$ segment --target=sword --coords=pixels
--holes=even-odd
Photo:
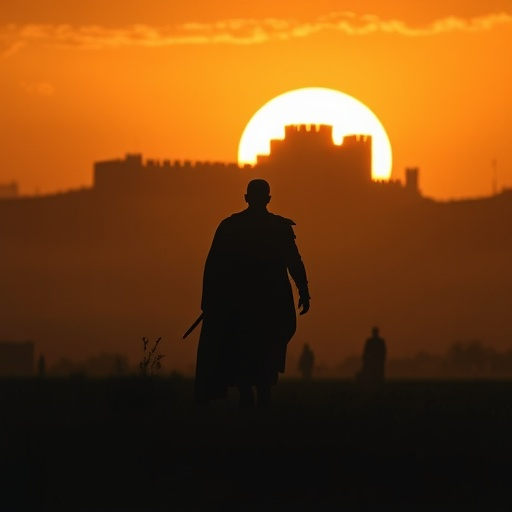
[[[182,338],[183,339],[185,339],[199,324],[203,319],[203,313],[201,313],[201,314],[189,328],[185,333]]]

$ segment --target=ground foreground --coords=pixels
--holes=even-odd
[[[66,380],[0,380],[0,510],[105,510],[184,511],[221,510],[260,511],[459,510],[512,511],[512,382],[390,382],[379,392],[363,391],[344,381],[302,383],[284,380],[275,389],[272,410],[238,410],[234,394],[202,411],[191,404],[192,382],[177,378],[142,381],[138,379],[89,380],[77,378]]]

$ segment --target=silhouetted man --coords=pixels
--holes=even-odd
[[[217,229],[205,264],[202,299],[203,323],[198,347],[195,388],[196,402],[206,403],[213,398],[225,398],[228,385],[238,387],[240,394],[240,406],[254,406],[253,385],[257,390],[257,406],[270,405],[271,386],[277,383],[279,373],[284,372],[287,343],[296,331],[296,313],[288,272],[298,288],[300,315],[309,311],[310,299],[305,269],[295,242],[293,221],[268,212],[267,206],[271,198],[269,183],[260,179],[249,182],[245,198],[249,208],[222,221]]]
[[[304,346],[299,360],[298,367],[303,379],[306,380],[310,380],[312,377],[312,372],[313,370],[315,357],[313,352],[307,343]]]
[[[366,340],[366,341],[363,353],[363,365],[361,370],[357,376],[357,380],[363,384],[373,386],[383,383],[385,371],[386,349],[385,340],[380,337],[378,328],[374,327],[372,330],[372,336]]]

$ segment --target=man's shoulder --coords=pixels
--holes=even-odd
[[[296,238],[293,227],[297,224],[291,219],[274,214],[270,214],[272,215],[273,222],[272,222],[275,226],[275,231],[279,233],[286,238],[292,239]]]
[[[219,226],[227,227],[239,224],[239,223],[244,221],[243,211],[241,212],[234,213],[228,217],[225,218],[221,221]]]
[[[269,216],[270,214],[273,218],[275,222],[278,222],[284,225],[293,226],[297,224],[291,219],[275,214],[269,212]]]
[[[223,232],[230,232],[234,230],[236,231],[242,228],[245,222],[243,212],[237,212],[223,219],[219,224],[216,231]]]

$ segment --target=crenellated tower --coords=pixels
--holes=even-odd
[[[372,165],[372,139],[370,135],[346,135],[340,145],[334,144],[332,136],[333,127],[329,125],[287,125],[285,129],[285,137],[281,139],[270,140],[270,153],[266,155],[259,155],[257,159],[257,167],[274,169],[293,172],[296,176],[305,173],[321,169],[322,175],[331,177],[335,173],[348,187],[369,185],[372,181],[371,169]]]

